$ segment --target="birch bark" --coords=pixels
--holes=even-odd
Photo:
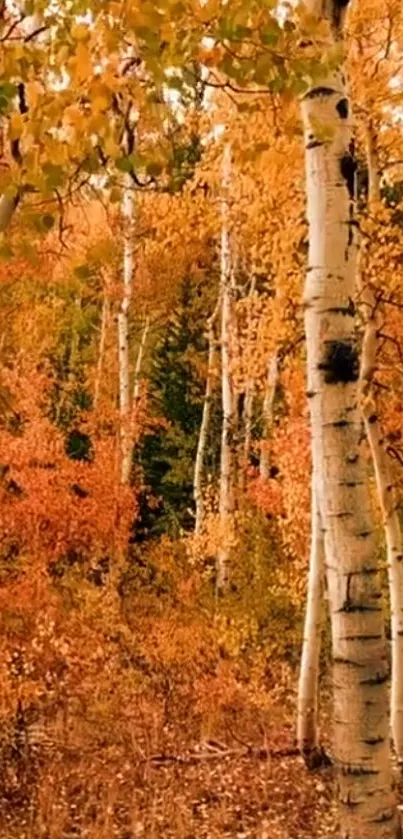
[[[268,361],[266,386],[265,390],[262,415],[263,421],[263,446],[261,452],[259,469],[261,478],[268,479],[270,475],[270,466],[269,443],[273,420],[273,406],[278,380],[278,351],[276,348]]]
[[[149,316],[146,316],[141,335],[137,356],[134,375],[133,400],[134,407],[138,404],[140,397],[140,386],[144,355],[150,326],[150,320]]]
[[[94,390],[94,409],[96,409],[98,405],[100,393],[101,383],[103,373],[106,339],[107,330],[109,318],[109,301],[105,293],[104,295],[102,306],[101,322],[101,326],[99,346],[97,366]]]
[[[341,839],[394,839],[398,834],[397,808],[392,783],[388,736],[388,663],[383,621],[382,594],[366,468],[360,447],[362,423],[359,395],[359,367],[354,328],[354,304],[356,265],[356,229],[354,215],[355,183],[355,164],[350,105],[343,74],[342,70],[328,73],[322,80],[312,85],[302,99],[306,154],[307,208],[309,227],[309,261],[305,291],[305,324],[307,347],[308,392],[310,409],[313,459],[317,473],[318,506],[325,533],[326,566],[332,627],[334,702],[334,752],[338,775],[338,791]],[[306,10],[329,20],[334,40],[341,36],[346,5],[330,0],[323,4],[307,0]]]
[[[123,191],[122,206],[123,240],[123,293],[118,318],[119,383],[120,425],[121,459],[121,482],[128,485],[130,478],[132,449],[131,444],[130,411],[131,407],[130,390],[129,335],[129,311],[132,294],[133,276],[133,233],[134,205],[133,192],[130,177],[127,174]]]
[[[374,294],[370,286],[365,283],[365,266],[366,248],[362,247],[359,274],[362,301],[364,306],[365,324],[361,365],[362,406],[366,432],[371,451],[374,467],[378,496],[384,527],[387,551],[387,564],[390,594],[392,678],[391,683],[391,729],[394,744],[399,763],[403,764],[403,570],[402,566],[403,554],[402,535],[398,512],[398,501],[390,469],[389,458],[383,443],[383,436],[373,382],[376,370],[379,341],[378,335],[379,325],[378,309]],[[380,180],[376,147],[376,140],[373,127],[369,125],[367,135],[367,157],[369,176],[368,210],[375,214],[377,205],[380,201]]]
[[[220,530],[221,543],[217,558],[217,591],[223,593],[227,590],[229,581],[228,568],[230,529],[233,510],[233,494],[234,472],[233,442],[235,411],[233,388],[231,377],[230,360],[231,294],[232,277],[229,226],[229,193],[231,173],[231,150],[228,144],[224,148],[222,175],[221,221],[221,341],[222,419],[219,508]]]
[[[243,416],[244,428],[243,459],[243,467],[241,471],[241,489],[245,490],[252,438],[253,409],[255,392],[253,377],[246,372],[245,395]],[[247,364],[249,363],[250,353],[253,337],[253,326],[252,309],[253,301],[256,289],[256,276],[253,271],[248,297],[247,337],[246,340],[247,360]]]
[[[219,310],[220,300],[208,321],[208,359],[205,394],[203,405],[202,419],[199,433],[194,472],[194,498],[196,510],[195,525],[195,532],[199,533],[203,530],[204,516],[203,475],[204,459],[209,428],[210,421],[213,386],[214,360],[216,345],[214,330],[214,326]]]

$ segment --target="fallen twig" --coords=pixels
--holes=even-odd
[[[282,749],[274,750],[263,748],[256,748],[249,745],[244,748],[230,749],[230,748],[208,751],[193,752],[187,755],[163,754],[165,753],[150,756],[143,761],[157,766],[161,766],[169,764],[192,765],[200,762],[212,760],[219,760],[231,757],[238,758],[251,758],[259,760],[268,760],[298,757],[301,755],[297,747],[291,747]]]

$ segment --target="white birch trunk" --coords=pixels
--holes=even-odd
[[[251,447],[252,433],[253,409],[254,405],[255,389],[253,380],[249,377],[246,384],[244,411],[244,427],[245,431],[244,442],[244,472],[245,474],[248,468]]]
[[[134,407],[138,404],[140,397],[140,392],[141,376],[144,356],[150,325],[150,319],[148,315],[145,320],[141,335],[137,356],[134,375],[133,399]]]
[[[309,766],[319,747],[318,736],[318,693],[322,627],[323,623],[324,589],[325,558],[324,549],[324,536],[317,503],[314,476],[312,480],[311,519],[311,541],[305,622],[298,689],[297,737],[298,748]]]
[[[310,88],[302,100],[306,153],[307,207],[309,227],[309,264],[305,289],[308,386],[312,434],[313,462],[317,471],[318,506],[325,533],[326,567],[331,615],[334,677],[334,753],[338,774],[338,791],[340,822],[339,839],[397,839],[398,821],[390,764],[387,684],[388,667],[380,573],[365,462],[360,449],[362,422],[359,400],[359,369],[354,329],[354,305],[356,262],[356,229],[354,222],[355,166],[350,107],[342,72],[333,72]],[[345,11],[338,2],[331,0],[324,9],[337,34]],[[317,13],[317,0],[305,3],[309,12]]]
[[[217,306],[209,320],[208,327],[208,358],[205,393],[203,404],[202,418],[199,435],[195,462],[194,477],[193,485],[194,489],[194,499],[196,511],[195,520],[195,533],[199,533],[203,530],[204,516],[204,501],[202,480],[203,476],[204,458],[210,421],[213,385],[214,360],[216,345],[214,331],[214,324],[218,313],[220,300]]]
[[[231,171],[231,149],[227,143],[224,150],[222,178],[221,221],[221,350],[222,408],[223,415],[222,424],[220,477],[219,512],[220,523],[221,543],[217,559],[217,591],[222,593],[227,590],[229,581],[228,569],[229,551],[229,532],[233,510],[233,476],[234,468],[233,457],[234,401],[233,388],[231,379],[230,358],[231,294],[232,278],[229,227],[229,194]]]
[[[101,322],[101,326],[99,346],[97,366],[94,390],[94,397],[93,404],[95,409],[97,408],[99,400],[101,384],[103,373],[106,339],[107,330],[109,318],[109,301],[106,295],[104,295],[102,306]]]
[[[246,375],[244,410],[243,412],[244,432],[243,459],[242,480],[242,486],[245,487],[249,460],[252,436],[253,406],[254,406],[255,386],[252,376]],[[247,363],[249,363],[249,357],[252,341],[252,318],[251,309],[256,288],[256,276],[253,272],[249,292],[248,322],[247,325]]]
[[[122,198],[123,248],[123,293],[118,318],[119,383],[120,425],[121,459],[121,482],[128,485],[130,478],[132,449],[131,442],[130,414],[131,410],[129,350],[129,311],[132,293],[133,275],[133,232],[134,202],[132,189],[129,175],[127,175]]]
[[[269,360],[267,370],[267,376],[262,415],[263,421],[263,447],[261,452],[259,469],[261,479],[268,479],[270,475],[270,467],[269,444],[273,421],[273,406],[278,380],[278,351],[276,348]]]
[[[391,688],[391,729],[394,744],[399,763],[403,763],[403,567],[403,546],[396,491],[391,475],[388,455],[384,447],[382,430],[379,419],[376,398],[372,388],[379,348],[377,307],[374,295],[370,286],[365,284],[365,259],[366,249],[362,247],[360,277],[365,320],[365,327],[361,367],[362,403],[364,421],[373,461],[379,502],[384,526],[387,552],[387,564],[390,594],[392,675]],[[367,155],[369,175],[369,211],[376,211],[376,206],[380,199],[380,181],[375,139],[370,125],[368,132]]]

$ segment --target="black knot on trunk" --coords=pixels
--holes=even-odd
[[[340,171],[342,176],[346,182],[350,198],[354,199],[356,191],[356,177],[357,163],[353,152],[351,150],[345,153],[340,159]]]
[[[318,366],[319,369],[324,371],[324,381],[328,384],[345,384],[349,382],[357,381],[359,374],[359,367],[357,351],[353,343],[347,342],[330,341],[325,344],[324,359]]]
[[[346,9],[349,4],[349,0],[333,0],[332,5],[332,22],[333,26],[337,31],[341,28],[343,21],[344,16]]]
[[[338,102],[336,106],[336,109],[341,119],[347,119],[349,114],[349,111],[348,102],[347,98],[343,98],[338,101]]]

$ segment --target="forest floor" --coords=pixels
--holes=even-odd
[[[207,756],[192,764],[163,764],[147,768],[144,774],[144,788],[138,791],[138,822],[129,836],[143,836],[149,839],[164,837],[171,839],[214,839],[229,837],[233,839],[309,839],[332,836],[334,828],[334,812],[332,804],[332,784],[329,770],[316,774],[308,773],[300,759],[292,757],[261,759],[251,756],[226,755],[217,757]]]
[[[0,811],[0,839],[168,839],[323,839],[334,835],[335,816],[332,801],[332,769],[309,772],[294,751],[291,727],[286,724],[283,731],[276,730],[276,743],[271,739],[263,749],[261,742],[247,749],[235,738],[231,744],[213,741],[192,746],[188,733],[184,733],[181,749],[177,729],[166,732],[161,750],[144,755],[142,743],[138,750],[101,745],[96,757],[90,743],[78,750],[67,748],[52,752],[47,766],[42,757],[37,764],[37,776],[28,757],[26,769],[16,767],[22,783],[14,798],[8,794]],[[23,800],[29,784],[32,793]],[[40,784],[32,795],[39,776]]]
[[[238,730],[231,743],[212,740],[192,745],[187,731],[166,727],[160,742],[161,751],[144,752],[144,741],[130,750],[121,743],[112,746],[100,737],[97,754],[92,743],[52,751],[47,766],[44,753],[34,769],[34,755],[18,767],[19,789],[14,785],[14,797],[10,786],[0,808],[0,839],[230,839],[327,839],[337,836],[332,767],[328,767],[310,772],[295,751],[292,728],[288,719],[280,731],[277,718],[275,733],[265,744],[242,745]],[[11,767],[1,766],[3,782]],[[403,784],[400,780],[399,799],[403,800]]]

